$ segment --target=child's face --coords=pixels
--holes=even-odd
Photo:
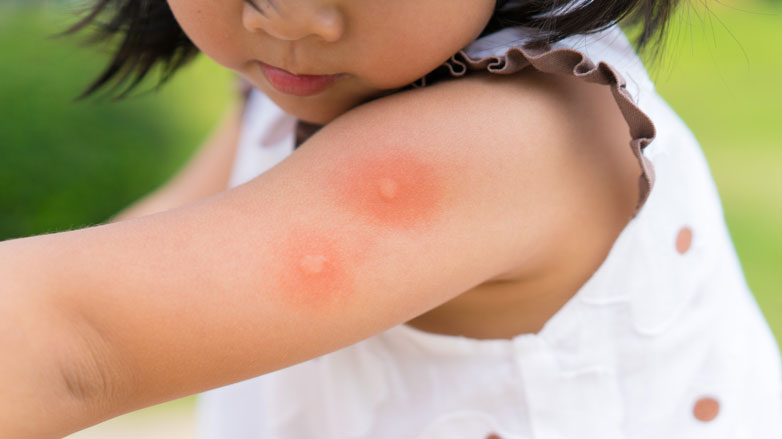
[[[286,111],[306,121],[323,124],[368,99],[380,95],[385,91],[405,86],[431,71],[478,36],[492,15],[496,0],[167,0],[181,27],[199,49],[222,65],[239,73],[264,92]],[[269,83],[260,62],[300,75],[315,75],[346,74],[324,90],[312,95],[304,96],[281,92]]]

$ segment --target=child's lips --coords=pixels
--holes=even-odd
[[[330,75],[296,75],[285,70],[258,61],[259,64],[268,82],[279,92],[296,96],[309,96],[317,94],[332,86],[339,79],[347,75],[343,73]]]

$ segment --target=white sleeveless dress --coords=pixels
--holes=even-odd
[[[402,325],[346,348],[276,372],[201,394],[198,405],[198,430],[200,439],[251,438],[276,439],[601,439],[782,438],[782,369],[776,342],[747,286],[725,224],[718,195],[705,159],[693,135],[657,93],[629,43],[617,26],[593,35],[571,37],[548,47],[523,46],[531,34],[523,28],[508,28],[479,39],[451,59],[446,66],[454,76],[479,68],[506,75],[527,67],[579,77],[608,85],[628,122],[634,140],[631,144],[641,167],[639,210],[617,239],[602,266],[537,334],[522,334],[510,340],[481,340],[429,333]],[[296,121],[258,91],[251,92],[231,184],[238,185],[267,170],[293,152]]]

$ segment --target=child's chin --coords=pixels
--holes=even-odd
[[[335,102],[334,100],[320,99],[316,96],[304,98],[289,96],[269,96],[281,109],[303,121],[314,124],[325,125],[357,105],[356,104],[345,102]]]

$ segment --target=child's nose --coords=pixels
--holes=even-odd
[[[289,41],[301,39],[313,34],[327,42],[334,42],[340,39],[344,31],[344,16],[335,6],[324,6],[306,5],[290,6],[283,8],[281,2],[276,2],[277,8],[267,7],[260,11],[246,4],[243,13],[243,24],[246,29],[252,32],[262,31],[276,38]]]

